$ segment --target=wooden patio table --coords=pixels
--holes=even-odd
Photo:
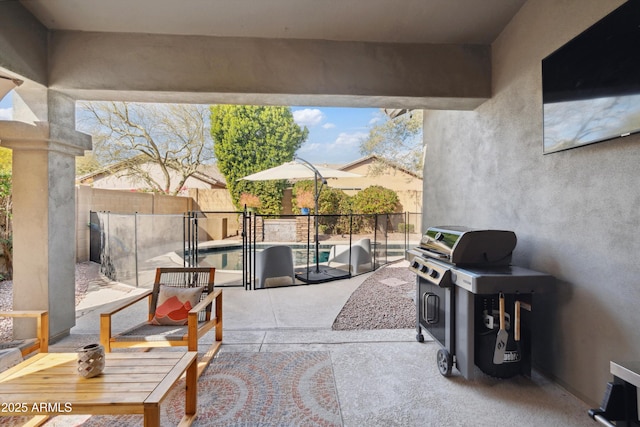
[[[196,417],[197,399],[197,352],[158,352],[144,353],[107,353],[103,374],[92,378],[84,378],[77,373],[77,353],[42,353],[30,358],[0,374],[0,416],[13,416],[34,415],[33,424],[45,421],[48,415],[90,414],[95,415],[118,414],[144,414],[144,427],[160,426],[160,404],[171,388],[186,370],[185,414],[179,425],[190,426]]]

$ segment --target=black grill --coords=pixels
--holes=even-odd
[[[430,227],[423,237],[419,247],[409,250],[410,270],[416,273],[417,341],[424,341],[423,330],[441,345],[437,358],[438,368],[443,375],[450,376],[454,367],[466,378],[473,378],[475,367],[491,376],[505,378],[520,374],[529,376],[531,371],[531,316],[534,294],[552,289],[554,281],[553,276],[509,264],[517,242],[515,232],[499,230],[477,230],[465,227]]]

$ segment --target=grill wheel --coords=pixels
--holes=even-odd
[[[437,362],[438,368],[441,374],[446,377],[450,376],[452,371],[453,359],[451,355],[447,349],[442,348],[437,351]]]

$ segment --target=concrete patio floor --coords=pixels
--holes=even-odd
[[[455,371],[452,377],[446,378],[439,374],[436,363],[437,342],[417,343],[414,329],[333,331],[330,326],[354,290],[374,272],[353,278],[316,285],[274,288],[247,292],[242,288],[224,288],[224,336],[221,352],[271,352],[300,350],[309,351],[321,350],[330,352],[344,426],[509,426],[513,425],[526,426],[553,425],[576,426],[593,425],[587,414],[589,406],[536,372],[531,378],[518,377],[506,380],[493,379],[479,372],[475,380],[466,380]],[[125,285],[110,284],[91,291],[78,307],[76,325],[69,336],[51,345],[51,351],[73,351],[82,345],[98,341],[99,313],[116,301],[142,291]],[[122,329],[145,316],[146,304],[139,304],[130,315],[115,317],[114,329]]]

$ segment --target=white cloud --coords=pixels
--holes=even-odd
[[[293,111],[293,116],[294,120],[298,125],[305,126],[315,126],[320,124],[325,117],[321,110],[317,109],[305,109],[301,110]]]
[[[304,144],[303,145],[298,151],[299,154],[307,154],[316,153],[324,150],[325,145],[324,144],[316,143],[310,143],[308,142]]]
[[[349,147],[359,147],[361,141],[369,135],[363,132],[348,133],[344,133],[344,132],[339,134],[335,142],[330,145],[337,149],[338,148],[342,149]]]
[[[387,118],[385,114],[380,110],[376,110],[371,114],[371,118],[368,123],[369,126],[373,126],[383,121]]]
[[[310,162],[320,164],[344,164],[355,160],[361,157],[360,152],[360,143],[362,139],[367,137],[368,133],[362,132],[346,133],[344,132],[339,134],[337,138],[332,142],[320,143],[305,143],[298,152],[301,157]]]
[[[322,126],[325,129],[332,129],[336,127],[337,126],[333,123],[327,123]]]
[[[12,108],[0,108],[0,120],[12,120]]]

